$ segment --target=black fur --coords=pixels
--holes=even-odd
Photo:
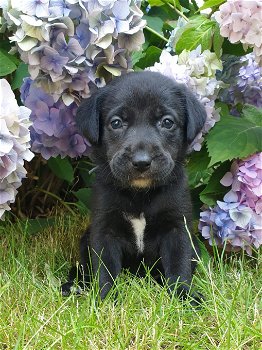
[[[148,72],[133,73],[117,78],[105,87],[100,89],[90,98],[84,101],[78,109],[77,122],[78,127],[93,145],[91,158],[97,166],[96,171],[96,179],[93,190],[92,219],[91,226],[81,240],[81,264],[83,268],[84,279],[88,280],[90,273],[88,263],[88,252],[90,250],[94,274],[99,271],[99,283],[101,299],[105,297],[122,268],[128,268],[135,273],[142,260],[149,266],[153,266],[157,276],[159,272],[165,276],[171,293],[178,279],[179,281],[178,295],[184,296],[188,294],[194,267],[191,261],[194,255],[189,236],[185,229],[184,216],[190,231],[191,227],[191,202],[183,163],[189,145],[201,130],[207,116],[204,108],[187,88],[158,73]],[[138,249],[130,220],[135,218],[145,219],[144,250]],[[63,287],[64,294],[68,294],[73,283],[73,276]]]

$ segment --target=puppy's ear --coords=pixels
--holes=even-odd
[[[187,142],[190,146],[191,143],[203,127],[207,117],[206,111],[204,107],[192,93],[191,93],[187,88],[185,92],[186,102],[186,124]]]
[[[77,110],[76,117],[76,125],[79,130],[87,139],[92,145],[99,143],[100,127],[101,102],[102,98],[102,91],[98,90],[88,98],[83,100]]]

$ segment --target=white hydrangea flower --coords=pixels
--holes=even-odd
[[[26,176],[26,171],[24,167],[24,160],[29,161],[33,158],[34,154],[29,150],[30,146],[30,137],[29,128],[31,124],[29,118],[31,110],[23,106],[18,106],[17,102],[9,84],[6,79],[1,79],[0,82],[0,219],[3,219],[4,213],[6,210],[10,210],[9,204],[14,202],[17,191],[16,190],[21,184],[22,179]]]

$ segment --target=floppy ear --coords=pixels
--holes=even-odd
[[[185,95],[186,99],[186,124],[187,142],[190,146],[191,143],[204,126],[207,116],[206,111],[204,107],[199,101],[190,91],[186,89]]]
[[[100,125],[101,98],[101,92],[97,91],[88,98],[83,100],[77,110],[76,117],[76,125],[79,130],[87,139],[92,145],[99,143]]]

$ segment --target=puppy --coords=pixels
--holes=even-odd
[[[154,266],[152,271],[155,277],[162,275],[166,278],[169,290],[172,294],[177,284],[176,292],[182,297],[188,296],[194,265],[192,261],[194,253],[184,222],[184,216],[190,231],[191,227],[191,201],[184,168],[184,161],[188,147],[202,128],[206,119],[205,109],[187,88],[160,74],[148,71],[131,73],[115,79],[106,86],[100,89],[88,99],[84,100],[78,109],[76,121],[79,128],[92,145],[91,158],[96,165],[96,179],[94,183],[91,224],[81,241],[81,263],[85,281],[89,280],[89,251],[91,256],[93,273],[99,275],[100,298],[105,298],[122,268],[129,268],[131,272],[136,272],[142,261],[150,267]],[[66,296],[70,291],[76,274],[72,272],[67,283],[61,288]],[[200,295],[194,293],[193,297],[198,300]]]

